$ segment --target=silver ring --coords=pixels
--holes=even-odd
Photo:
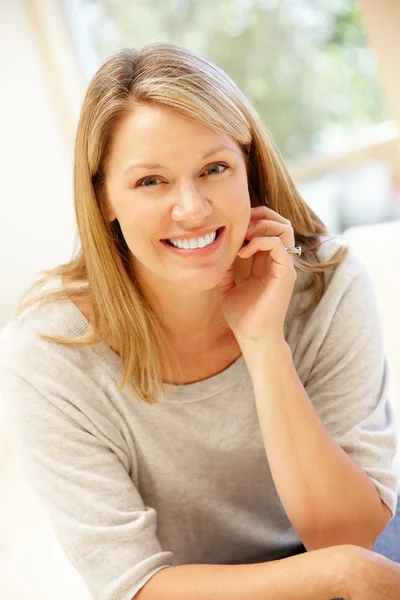
[[[294,254],[300,256],[301,256],[302,252],[302,250],[301,246],[297,246],[297,247],[290,248],[286,248],[286,251],[289,253]]]

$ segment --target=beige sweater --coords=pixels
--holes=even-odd
[[[224,371],[205,380],[182,386],[165,385],[168,400],[151,406],[139,401],[126,389],[121,393],[117,386],[122,374],[122,360],[104,343],[88,348],[68,348],[39,340],[37,331],[64,336],[78,336],[90,326],[74,304],[69,302],[28,312],[5,327],[0,336],[0,391],[19,442],[20,461],[29,480],[45,502],[65,554],[81,574],[95,600],[130,600],[155,572],[171,565],[194,563],[238,564],[273,560],[296,552],[301,542],[286,515],[273,484],[257,418],[251,380],[242,356]],[[387,398],[387,373],[374,294],[369,277],[357,259],[350,255],[329,279],[328,289],[317,307],[311,313],[298,319],[293,316],[310,298],[301,290],[305,275],[299,274],[286,320],[285,333],[299,375],[318,414],[330,434],[370,477],[393,513],[399,483],[391,464],[396,450],[396,431],[393,413]],[[339,242],[329,241],[320,252],[326,257],[332,254]]]

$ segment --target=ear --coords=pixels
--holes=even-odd
[[[108,197],[103,197],[104,203],[103,205],[105,214],[105,217],[109,223],[116,219],[116,215],[114,210],[111,204],[107,198]]]
[[[95,194],[96,194],[100,209],[103,216],[108,222],[112,222],[116,219],[116,215],[114,210],[109,200],[105,183],[104,183],[95,190]]]
[[[112,208],[107,206],[106,217],[109,222],[116,220],[116,216],[114,211]]]

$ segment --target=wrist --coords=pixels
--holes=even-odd
[[[261,354],[274,356],[276,352],[286,352],[289,347],[283,334],[265,336],[261,339],[246,339],[238,337],[237,340],[242,352],[250,357],[257,356]]]
[[[375,553],[362,547],[354,545],[345,545],[337,547],[341,549],[342,569],[342,585],[341,589],[348,595],[343,598],[364,597],[363,590],[368,588],[368,579],[373,571],[370,559]]]
[[[331,590],[339,600],[346,600],[355,597],[359,597],[355,590],[357,589],[357,583],[364,580],[367,575],[368,563],[367,557],[370,552],[364,548],[355,545],[345,544],[322,549],[332,553],[328,558],[328,584]]]
[[[310,600],[350,600],[348,588],[350,573],[349,565],[351,561],[347,557],[347,546],[328,547],[299,554],[275,561],[264,563],[268,579],[271,583],[279,581],[279,587],[282,592],[277,598],[283,597],[289,600],[298,600],[306,598]],[[274,594],[267,594],[269,596],[276,598]]]
[[[356,561],[356,553],[352,551],[354,547],[350,545],[339,545],[312,551],[311,554],[317,554],[320,567],[315,570],[320,574],[325,594],[330,598],[336,600],[346,600],[350,599],[349,592],[351,581],[354,576],[357,569],[355,565]]]
[[[271,337],[260,340],[252,340],[238,341],[240,347],[248,368],[249,372],[255,376],[258,374],[265,376],[269,368],[274,373],[276,368],[280,367],[286,362],[292,362],[292,355],[290,347],[283,336],[281,337]]]

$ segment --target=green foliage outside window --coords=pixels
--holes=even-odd
[[[387,118],[378,84],[374,58],[365,40],[358,10],[354,2],[345,0],[81,0],[89,34],[100,62],[122,47],[141,47],[152,41],[170,41],[194,50],[208,57],[223,68],[245,92],[259,111],[286,159],[293,160],[310,153],[329,151],[329,140],[334,136],[345,134]]]

